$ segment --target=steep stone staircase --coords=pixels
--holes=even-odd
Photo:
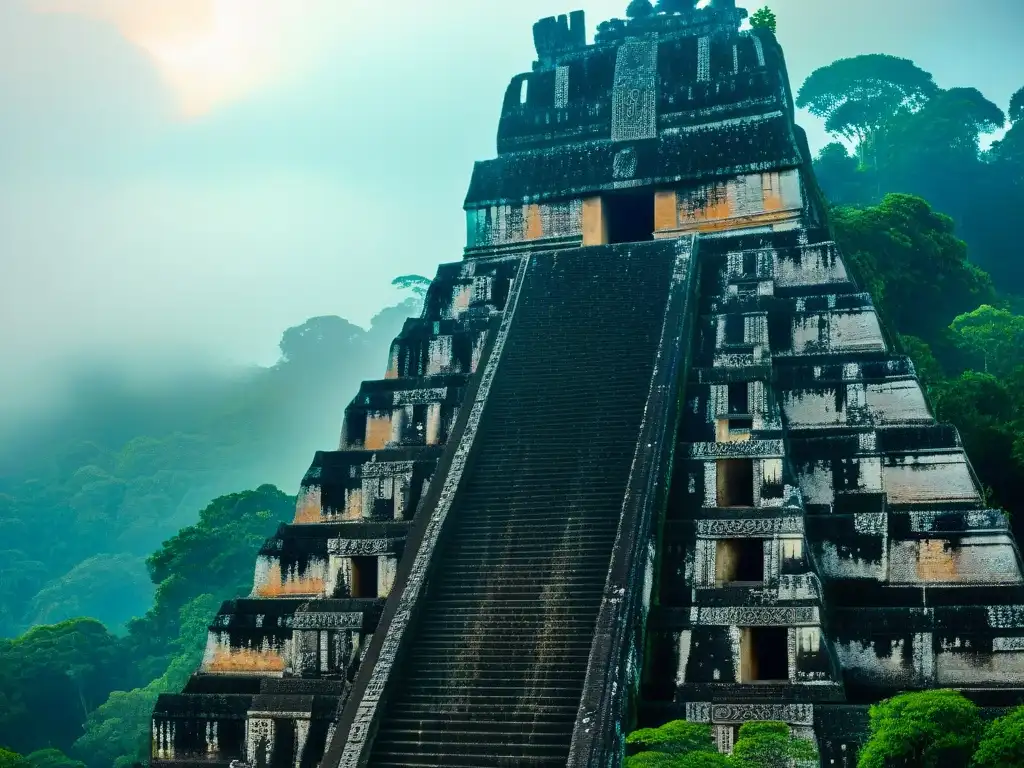
[[[671,242],[583,249],[534,258],[526,274],[518,306],[475,441],[468,476],[453,505],[444,547],[435,553],[435,566],[423,609],[374,743],[371,766],[565,766],[584,683],[593,633],[646,404],[672,276],[674,248]]]

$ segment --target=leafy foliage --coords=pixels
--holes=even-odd
[[[1008,117],[1011,122],[1015,123],[1024,118],[1024,86],[1017,91],[1012,95],[1009,105]]]
[[[627,758],[624,763],[624,768],[731,768],[735,765],[728,756],[714,752],[700,751],[681,754],[671,754],[663,752],[643,752]]]
[[[983,726],[978,708],[961,694],[951,690],[936,690],[899,695],[870,707],[870,737],[859,755],[858,768],[886,768],[893,765],[911,765],[923,768],[949,768],[966,767],[982,734]]]
[[[626,740],[627,745],[637,750],[677,754],[698,751],[715,751],[715,746],[710,727],[706,724],[694,723],[683,720],[675,720],[656,728],[646,728],[637,730],[629,734]]]
[[[1019,384],[1012,386],[992,375],[968,370],[944,383],[934,394],[935,413],[939,420],[956,425],[963,441],[964,447],[985,488],[988,503],[1015,512],[1020,511],[1019,487],[1024,475],[1024,463],[1020,448],[1024,425],[1020,420],[1021,392]],[[1013,515],[1010,520],[1018,533],[1022,521],[1020,515]]]
[[[88,712],[103,702],[109,691],[126,679],[125,663],[121,655],[119,641],[94,619],[75,619],[52,625],[36,627],[17,639],[0,641],[0,741],[24,754],[47,744],[66,751],[72,745]]]
[[[741,727],[732,754],[734,765],[738,768],[790,768],[795,762],[817,764],[818,754],[812,742],[791,735],[789,727],[785,722],[765,721],[744,723]]]
[[[642,18],[652,15],[654,12],[654,7],[651,0],[631,0],[626,9],[626,16],[631,19]]]
[[[1024,765],[1024,707],[1018,707],[1006,715],[996,719],[987,725],[973,759],[973,768],[1013,768]]]
[[[909,195],[889,194],[878,205],[865,208],[839,208],[834,211],[833,223],[845,256],[858,270],[875,298],[884,317],[901,333],[929,338],[940,332],[956,314],[970,310],[982,303],[996,300],[989,276],[968,261],[966,243],[955,237],[954,222],[947,216],[934,212],[924,199]]]
[[[398,276],[392,280],[392,286],[405,290],[411,291],[413,295],[421,299],[425,297],[428,288],[430,284],[430,279],[420,275],[414,274]]]
[[[29,768],[28,762],[19,754],[1,747],[0,748],[0,768]]]
[[[31,768],[86,768],[84,763],[80,761],[72,759],[57,749],[49,748],[30,753],[25,759]]]
[[[265,485],[251,491],[219,497],[201,511],[198,523],[183,529],[160,547],[147,561],[152,580],[157,586],[153,607],[141,618],[130,622],[128,640],[133,646],[133,652],[145,666],[144,681],[158,676],[172,659],[175,652],[167,643],[180,636],[182,612],[199,596],[212,595],[217,606],[222,600],[248,593],[251,588],[253,558],[266,538],[283,522],[290,521],[294,514],[295,499],[283,493],[273,486]]]
[[[863,287],[869,289],[884,320],[900,339],[930,397],[938,421],[955,424],[983,487],[988,503],[1011,512],[1011,525],[1018,537],[1024,535],[1024,513],[1024,503],[1016,489],[1024,483],[1024,317],[1011,312],[985,273],[969,262],[965,244],[957,238],[950,218],[934,213],[924,201],[909,195],[887,195],[879,205],[860,208],[841,206],[832,211],[836,238],[849,266],[854,269]]]
[[[719,754],[708,725],[677,720],[656,728],[641,729],[629,734],[626,740],[628,750],[643,750],[626,758],[623,768],[790,768],[794,765],[817,762],[817,751],[811,742],[792,736],[788,724],[780,722],[752,722],[742,725],[732,756]]]
[[[775,13],[766,5],[755,12],[750,19],[751,27],[755,29],[767,29],[774,33],[777,31],[777,21]]]
[[[796,105],[825,120],[826,130],[843,138],[862,140],[867,139],[902,110],[914,110],[920,107],[937,89],[930,74],[919,68],[910,60],[883,54],[869,54],[838,60],[811,73],[798,92]]]
[[[977,365],[984,371],[1005,377],[1011,375],[1017,367],[1024,364],[1024,317],[1012,313],[1004,309],[998,309],[984,303],[974,311],[956,316],[950,327],[954,342]]]

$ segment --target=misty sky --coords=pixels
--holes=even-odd
[[[274,361],[280,331],[316,314],[340,314],[359,324],[396,297],[388,282],[399,273],[432,274],[438,262],[460,259],[464,236],[463,200],[473,160],[492,156],[499,107],[507,81],[533,61],[531,25],[538,17],[585,7],[591,31],[600,20],[623,13],[624,0],[389,0],[0,0],[0,356],[0,401],[10,407],[60,384],[60,367],[70,360],[113,356],[147,372],[188,363]],[[944,87],[975,86],[1005,109],[1011,93],[1024,84],[1023,0],[772,0],[795,89],[812,69],[844,56],[878,51],[912,58]],[[801,116],[815,150],[828,140],[811,119]]]

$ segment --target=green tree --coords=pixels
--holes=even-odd
[[[770,30],[774,34],[777,30],[777,19],[775,14],[768,6],[764,6],[755,12],[750,19],[751,27],[755,29],[765,29]]]
[[[932,393],[945,379],[944,371],[929,345],[918,337],[904,335],[899,338],[905,352],[912,360],[918,380],[925,388],[927,392]]]
[[[92,616],[115,630],[122,628],[133,616],[132,606],[143,605],[152,601],[153,589],[143,561],[137,557],[125,554],[112,555],[100,554],[78,563],[70,571],[42,586],[28,606],[28,619],[34,624],[50,624],[81,616]]]
[[[976,88],[955,88],[937,92],[919,110],[902,109],[880,130],[877,143],[878,162],[889,186],[920,194],[928,194],[931,202],[943,204],[946,200],[936,199],[933,192],[938,189],[938,178],[931,178],[939,173],[948,179],[951,171],[960,175],[976,176],[978,172],[980,136],[995,132],[1005,125],[1006,117],[999,107],[987,99]]]
[[[1020,391],[1020,387],[1010,385],[992,375],[973,371],[966,371],[935,390],[933,397],[936,416],[940,422],[952,423],[957,427],[970,460],[984,487],[988,502],[1014,513],[1023,509],[1019,496],[1019,488],[1024,479],[1024,457],[1015,449],[1023,434],[1016,414],[1021,405],[1015,402],[1015,393]],[[1016,522],[1015,529],[1020,530],[1020,516],[1014,515],[1011,519]]]
[[[865,170],[860,168],[857,158],[850,155],[845,145],[840,142],[832,142],[825,146],[814,160],[813,167],[816,178],[833,205],[855,205],[870,202],[869,182],[871,180]]]
[[[876,132],[888,123],[901,110],[917,110],[938,90],[931,75],[918,67],[910,60],[882,54],[868,54],[838,60],[811,73],[798,92],[796,105],[825,120],[826,130],[835,135],[857,141],[861,149],[872,140]]]
[[[974,754],[972,764],[973,768],[1017,768],[1024,765],[1024,707],[1018,707],[1005,715],[990,722],[986,727],[977,749]]]
[[[898,765],[913,766],[917,768],[966,768],[983,731],[983,726],[978,708],[961,694],[951,690],[934,690],[899,695],[872,706],[870,712],[869,738],[859,754],[858,768],[887,768]]]
[[[1006,377],[1018,366],[1024,364],[1024,316],[1016,315],[1004,309],[998,309],[986,303],[971,312],[959,315],[953,321],[950,328],[955,344],[971,358],[986,373],[990,372],[1001,377]]]
[[[288,496],[273,486],[265,485],[254,490],[219,497],[202,510],[196,524],[185,528],[166,542],[147,561],[151,579],[157,585],[153,608],[144,616],[129,623],[129,642],[140,661],[143,681],[159,676],[166,668],[172,654],[167,642],[179,636],[181,609],[201,595],[212,594],[218,601],[246,594],[252,589],[252,567],[253,559],[266,538],[282,523],[293,519],[295,498]]]
[[[632,754],[625,760],[625,768],[725,768],[731,764],[726,756],[718,754],[709,725],[676,719],[656,728],[645,728],[634,731],[626,738],[627,750]]]
[[[742,724],[732,754],[734,764],[739,768],[790,768],[793,764],[817,763],[818,754],[813,742],[792,735],[789,727],[785,722],[770,721],[756,722],[752,721]]]
[[[1016,123],[1024,117],[1024,86],[1012,95],[1009,104],[1008,116],[1011,123]]]
[[[30,768],[29,764],[22,755],[4,748],[0,746],[0,768]]]
[[[956,237],[952,218],[933,211],[925,200],[912,195],[888,194],[878,205],[865,208],[840,207],[833,210],[832,219],[838,243],[845,256],[864,281],[863,287],[871,292],[882,315],[897,333],[920,337],[930,343],[943,334],[954,316],[995,300],[995,291],[989,276],[968,261],[966,243]]]
[[[426,294],[431,282],[429,278],[416,274],[400,275],[393,279],[391,285],[400,289],[411,291],[414,296],[422,299]],[[647,5],[650,6],[649,0],[647,0]],[[638,0],[642,3],[646,0]]]
[[[279,345],[283,359],[289,363],[313,366],[322,361],[331,348],[344,349],[358,342],[365,333],[363,329],[338,316],[320,316],[309,319],[300,325],[285,330]]]
[[[126,672],[120,642],[97,621],[90,619],[76,619],[49,626],[38,626],[14,640],[0,640],[0,724],[0,741],[24,753],[45,745],[66,749],[71,746],[88,714],[106,698],[110,690],[124,683]]]
[[[651,0],[631,0],[626,9],[626,16],[631,19],[644,18],[654,14],[654,7]]]
[[[689,752],[715,751],[716,747],[711,732],[710,726],[700,723],[695,723],[683,720],[674,720],[656,728],[645,728],[634,731],[627,736],[626,743],[631,749],[639,752],[648,751],[672,754],[681,754]]]
[[[75,753],[83,757],[90,768],[129,768],[133,762],[145,759],[149,751],[151,714],[159,694],[180,691],[201,660],[209,626],[221,602],[209,594],[197,596],[180,610],[178,637],[172,641],[170,649],[174,654],[171,663],[162,675],[144,686],[128,691],[114,691],[105,703],[90,714],[84,734],[74,743]]]
[[[734,764],[728,756],[714,752],[701,751],[682,754],[672,754],[661,752],[644,752],[626,758],[623,768],[733,768]]]
[[[33,752],[25,757],[27,764],[31,768],[86,768],[85,764],[80,761],[72,759],[59,750],[52,748],[48,748]]]

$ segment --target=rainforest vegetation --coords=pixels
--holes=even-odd
[[[207,625],[222,600],[248,592],[257,547],[293,510],[292,492],[315,449],[336,444],[342,410],[362,379],[381,375],[389,341],[418,306],[423,280],[408,276],[398,283],[414,291],[409,300],[380,312],[367,331],[339,317],[317,317],[283,333],[279,363],[222,377],[198,377],[163,389],[130,387],[113,374],[84,372],[75,383],[75,403],[0,436],[0,639],[0,700],[0,768],[107,768],[146,761],[149,712],[158,693],[180,688],[200,657]],[[1024,88],[1006,105],[995,105],[973,88],[943,89],[910,60],[871,54],[836,62],[813,73],[798,91],[798,104],[824,119],[835,139],[813,162],[819,183],[830,203],[833,234],[865,289],[873,294],[894,346],[911,356],[938,418],[957,426],[991,505],[1005,509],[1019,538],[1024,532],[1024,379],[1024,247],[1018,232],[1019,211],[1024,210]],[[865,768],[890,764],[887,755],[911,755],[902,765],[1020,765],[1020,712],[986,725],[956,696],[933,692],[927,702],[895,698],[872,711],[872,740],[861,761]],[[765,766],[805,760],[805,747],[771,723],[742,729],[732,759],[713,754],[709,734],[682,725],[669,735],[641,731],[634,735],[632,765]],[[939,711],[951,726],[930,737]],[[690,757],[667,745],[683,739]]]

